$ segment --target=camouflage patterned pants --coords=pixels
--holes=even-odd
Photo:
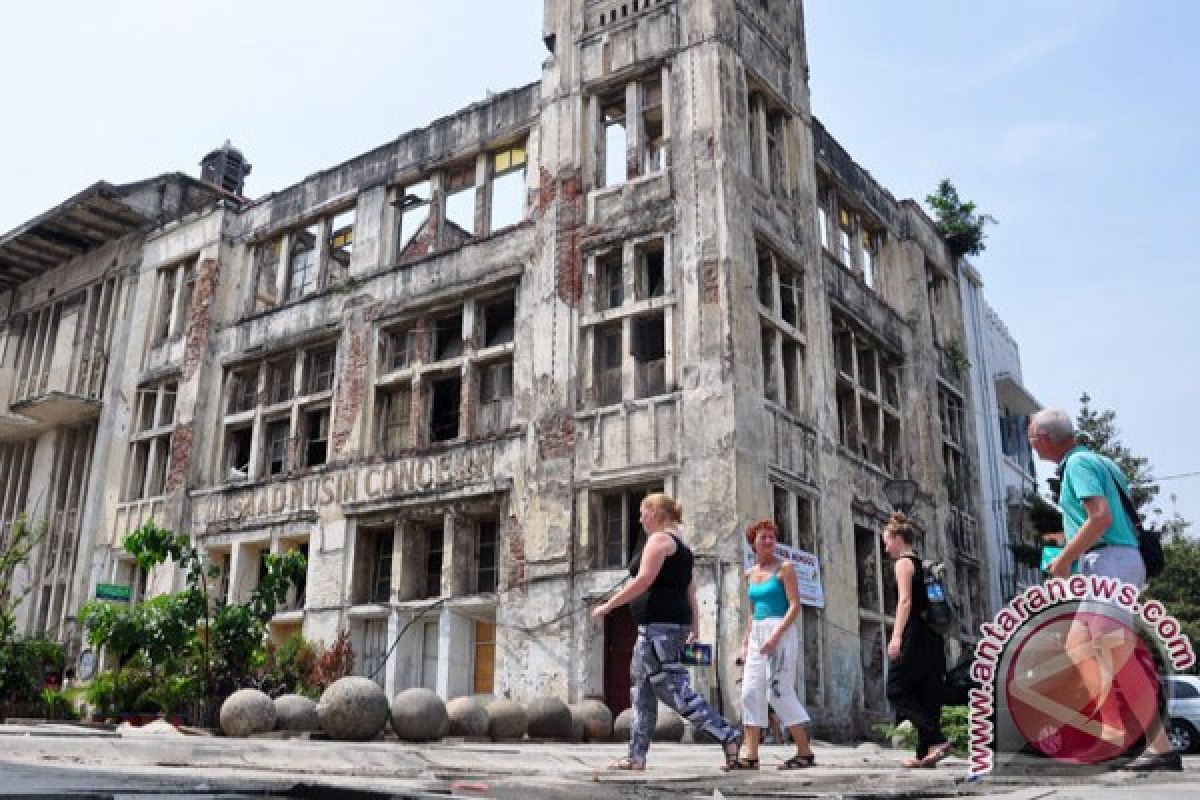
[[[691,688],[688,670],[681,662],[681,654],[691,627],[685,625],[657,623],[639,626],[631,666],[631,702],[634,710],[629,750],[629,759],[644,764],[656,722],[659,700],[675,710],[697,730],[707,733],[723,744],[739,738],[739,731],[727,723],[708,702]]]

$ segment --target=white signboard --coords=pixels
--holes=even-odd
[[[775,549],[776,555],[791,562],[795,566],[801,604],[824,609],[824,599],[819,560],[815,554],[785,545],[777,543]],[[754,563],[754,556],[748,544],[744,544],[745,569],[749,569]]]

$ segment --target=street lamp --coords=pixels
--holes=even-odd
[[[910,512],[915,504],[918,486],[914,480],[908,479],[888,479],[883,486],[883,491],[889,502],[894,509],[906,515]]]

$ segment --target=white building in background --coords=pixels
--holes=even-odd
[[[1036,489],[1036,475],[1032,453],[1026,435],[1029,418],[1041,406],[1023,384],[1019,348],[995,310],[988,305],[984,297],[982,277],[964,260],[961,278],[962,305],[967,336],[967,356],[971,363],[970,376],[976,434],[979,448],[980,480],[982,499],[981,518],[987,552],[986,562],[991,570],[991,607],[998,608],[1023,588],[1038,582],[1037,570],[1017,563],[1011,546],[1031,542],[1032,529],[1028,522],[1027,494]]]

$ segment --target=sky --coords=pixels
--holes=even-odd
[[[953,0],[807,0],[806,15],[813,111],[857,161],[898,197],[924,198],[943,177],[1000,222],[988,231],[987,251],[972,260],[984,278],[986,296],[1021,347],[1025,384],[1042,403],[1075,412],[1085,390],[1097,408],[1114,408],[1124,444],[1149,459],[1158,477],[1200,472],[1200,445],[1193,405],[1200,390],[1197,349],[1200,254],[1191,239],[1200,205],[1200,49],[1195,44],[1200,5],[1189,0],[1007,0],[1003,4]],[[300,0],[125,0],[115,3],[45,0],[5,8],[6,43],[0,50],[0,231],[8,231],[102,178],[117,184],[175,170],[197,175],[199,158],[229,138],[253,164],[246,191],[254,197],[276,191],[487,96],[540,78],[542,0],[419,2],[412,0],[345,0],[337,4]],[[1161,504],[1200,524],[1200,475],[1162,481]]]

